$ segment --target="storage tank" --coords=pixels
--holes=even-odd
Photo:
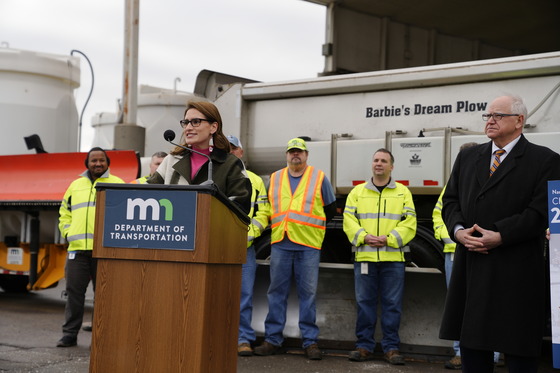
[[[73,152],[78,150],[78,130],[79,118],[74,96],[74,90],[80,86],[80,63],[79,58],[68,55],[59,55],[6,48],[0,48],[0,127],[5,135],[0,136],[0,155],[34,153],[34,149],[28,150],[23,138],[35,134],[40,136],[44,149],[48,152]]]
[[[174,130],[177,136],[175,142],[179,141],[182,130],[178,122],[184,118],[184,112],[188,101],[195,99],[194,94],[180,91],[144,85],[139,88],[137,113],[138,119],[138,124],[146,128],[145,147],[144,155],[149,158],[154,153],[160,151],[168,152],[173,147],[163,139],[163,133],[168,129]]]
[[[145,85],[140,85],[138,92],[137,115],[137,125],[144,127],[146,130],[144,156],[142,160],[142,175],[147,175],[149,171],[149,165],[152,154],[161,151],[168,152],[174,147],[164,140],[163,133],[168,129],[174,130],[177,136],[174,142],[180,142],[179,138],[182,132],[179,122],[183,117],[187,102],[196,98],[194,94],[175,90]],[[92,126],[94,130],[94,139],[92,145],[110,149],[114,147],[114,128],[117,124],[119,119],[117,113],[101,112],[92,117]]]

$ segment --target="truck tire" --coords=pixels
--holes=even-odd
[[[253,244],[255,249],[256,259],[265,260],[269,259],[271,252],[271,230],[269,225],[262,233],[258,238],[253,241]]]
[[[24,293],[28,292],[27,286],[29,282],[29,276],[11,275],[0,275],[0,287],[7,293]]]
[[[407,245],[410,247],[410,253],[405,255],[407,266],[426,268],[435,268],[444,273],[444,268],[445,260],[443,252],[443,245],[440,241],[436,240],[431,230],[418,224],[415,238]]]
[[[415,238],[408,244],[410,251],[405,256],[407,266],[427,268],[435,268],[444,273],[444,263],[443,244],[439,241],[435,239],[431,230],[418,224]],[[339,232],[328,232],[333,248],[327,247],[323,247],[324,253],[322,253],[321,262],[338,263],[352,263],[353,254],[351,251],[351,246],[341,229]],[[270,237],[271,231],[269,226],[258,239],[254,242],[257,259],[265,260],[269,259],[271,250],[270,243]],[[334,256],[335,251],[334,246],[341,252]]]

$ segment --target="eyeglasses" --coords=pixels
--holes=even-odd
[[[205,121],[209,123],[211,123],[211,121],[206,119],[200,118],[194,118],[190,120],[185,120],[187,119],[180,120],[180,124],[182,128],[184,128],[188,126],[190,124],[194,127],[199,127],[203,121]]]
[[[482,114],[482,119],[485,121],[491,120],[489,119],[492,118],[496,121],[500,121],[503,117],[515,116],[519,116],[519,114],[509,114],[497,113],[494,113],[490,114]]]

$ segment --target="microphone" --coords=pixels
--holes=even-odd
[[[165,131],[163,136],[165,140],[171,144],[186,150],[190,152],[198,154],[207,158],[209,162],[208,165],[208,179],[199,185],[211,185],[214,183],[212,179],[212,162],[211,158],[207,155],[201,152],[195,150],[172,142],[176,136],[175,131],[169,129]]]

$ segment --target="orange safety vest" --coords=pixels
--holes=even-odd
[[[308,165],[293,195],[291,189],[287,167],[272,174],[270,179],[269,198],[272,210],[271,223],[272,232],[271,239],[272,244],[283,241],[285,233],[292,242],[320,250],[326,232],[326,219],[323,200],[321,191],[324,175],[322,171]]]

